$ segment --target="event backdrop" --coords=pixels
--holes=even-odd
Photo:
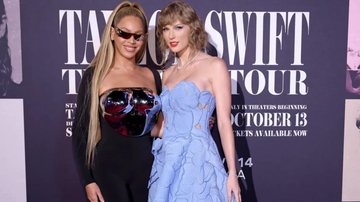
[[[248,202],[290,202],[341,202],[345,99],[347,95],[345,88],[345,73],[347,42],[348,14],[349,1],[327,0],[310,1],[298,0],[230,0],[226,1],[208,0],[196,1],[187,1],[196,9],[204,24],[209,36],[209,52],[224,59],[229,69],[229,74],[232,79],[232,121],[240,169],[238,175],[242,189],[243,201]],[[111,11],[120,1],[110,0],[106,1],[94,0],[64,0],[60,1],[35,0],[31,1],[20,1],[22,64],[22,81],[20,89],[14,93],[23,100],[24,112],[27,202],[46,201],[86,201],[75,168],[71,146],[71,130],[76,102],[77,89],[84,69],[88,66],[99,46],[102,31]],[[156,67],[158,63],[156,52],[155,28],[157,12],[170,1],[138,0],[146,12],[150,26],[149,35],[148,50],[142,64]],[[216,126],[213,130],[214,138],[219,141]]]

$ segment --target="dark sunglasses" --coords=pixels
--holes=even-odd
[[[139,41],[140,41],[144,40],[145,36],[144,34],[138,34],[126,32],[120,29],[121,28],[114,27],[115,31],[115,32],[118,36],[122,38],[127,39],[131,38],[132,35],[134,38],[134,40]]]

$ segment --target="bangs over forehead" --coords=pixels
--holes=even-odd
[[[178,19],[181,23],[185,24],[189,24],[188,25],[196,19],[196,14],[194,10],[186,4],[184,4],[177,2],[179,3],[175,3],[171,4],[163,10],[161,11],[159,15],[159,19],[158,24],[159,22],[159,27],[163,27],[167,25],[171,24],[177,21]]]

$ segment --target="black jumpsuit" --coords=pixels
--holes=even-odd
[[[83,186],[96,181],[106,202],[147,202],[148,192],[147,186],[153,160],[153,157],[151,153],[152,139],[149,134],[139,137],[127,137],[119,135],[106,121],[103,117],[99,115],[101,131],[101,139],[96,146],[95,153],[94,164],[90,169],[86,165],[85,160],[89,118],[90,104],[90,85],[93,73],[93,68],[88,68],[84,73],[79,89],[77,103],[77,109],[74,122],[73,131],[73,145],[75,157],[79,170]],[[161,80],[157,70],[152,70],[155,80],[158,94],[161,92]]]

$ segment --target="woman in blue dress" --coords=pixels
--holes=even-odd
[[[164,118],[163,126],[160,132],[161,136],[154,141],[152,150],[154,158],[149,184],[149,202],[184,201],[205,202],[217,201],[221,202],[233,200],[237,202],[241,201],[240,192],[235,164],[235,150],[234,139],[230,119],[231,96],[230,91],[230,80],[226,65],[222,59],[211,56],[201,51],[207,43],[207,35],[202,24],[193,8],[184,2],[172,2],[159,13],[158,19],[157,32],[159,39],[159,44],[163,54],[165,62],[170,51],[176,54],[176,63],[164,71],[163,78],[163,90],[160,96]],[[210,133],[208,122],[215,107],[217,111],[217,121],[228,169],[228,174],[226,173],[215,143]]]

